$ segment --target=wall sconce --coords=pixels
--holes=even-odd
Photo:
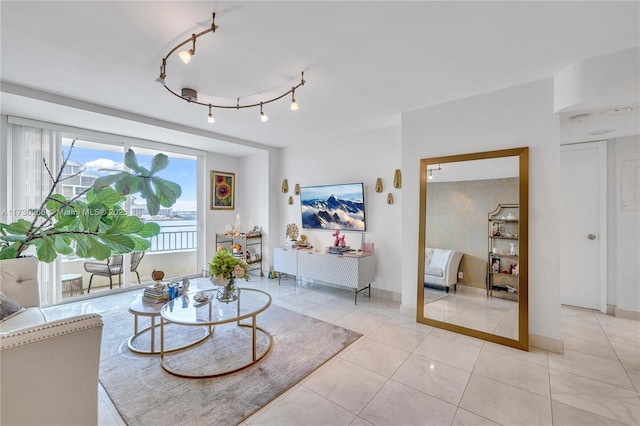
[[[375,187],[375,191],[378,193],[380,193],[383,191],[383,187],[381,178],[377,178]]]
[[[392,193],[388,193],[387,199],[387,203],[389,204],[393,204],[393,197]]]
[[[287,193],[289,189],[288,186],[288,180],[285,178],[282,183],[282,187],[281,189],[283,193]]]
[[[396,169],[394,175],[394,188],[401,188],[402,184],[402,180],[401,173],[400,169]]]
[[[294,189],[294,193],[295,195],[299,195],[300,193],[300,188],[299,184],[296,183]]]
[[[291,205],[293,204],[293,197],[291,196],[289,196],[288,200],[288,204]]]

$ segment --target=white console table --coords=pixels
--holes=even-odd
[[[274,248],[274,270],[281,273],[285,273],[318,281],[354,289],[355,302],[357,305],[357,296],[360,291],[368,290],[369,298],[371,293],[370,286],[375,279],[375,258],[373,254],[341,255],[335,254],[314,252],[310,250],[298,250],[290,248]]]

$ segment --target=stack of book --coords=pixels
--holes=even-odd
[[[147,302],[156,304],[168,302],[168,297],[167,290],[166,286],[157,286],[154,284],[145,287],[142,299]]]
[[[328,251],[329,253],[338,254],[343,254],[341,253],[352,251],[350,248],[350,246],[342,247],[331,246]]]

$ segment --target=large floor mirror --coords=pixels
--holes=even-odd
[[[426,324],[524,350],[528,349],[528,147],[423,159],[420,163],[420,204],[417,321]]]

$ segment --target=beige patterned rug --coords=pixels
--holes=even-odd
[[[203,379],[191,379],[174,376],[163,370],[158,356],[138,355],[128,350],[127,341],[133,330],[133,316],[126,312],[110,312],[103,315],[104,325],[100,366],[100,380],[127,425],[236,425],[284,392],[360,337],[361,334],[273,305],[258,317],[258,324],[268,330],[273,337],[273,346],[268,354],[258,363],[241,371],[222,377]],[[184,368],[196,371],[218,361],[216,348],[207,345],[220,340],[218,334],[216,339],[210,339],[190,350],[174,353],[173,358]],[[181,343],[179,339],[194,339],[192,333],[201,333],[197,327],[181,328],[166,332],[173,340],[168,345]],[[267,344],[268,338],[258,340],[259,346]],[[228,339],[235,341],[232,330]],[[138,345],[149,344],[141,340]],[[246,351],[238,350],[239,354]]]

